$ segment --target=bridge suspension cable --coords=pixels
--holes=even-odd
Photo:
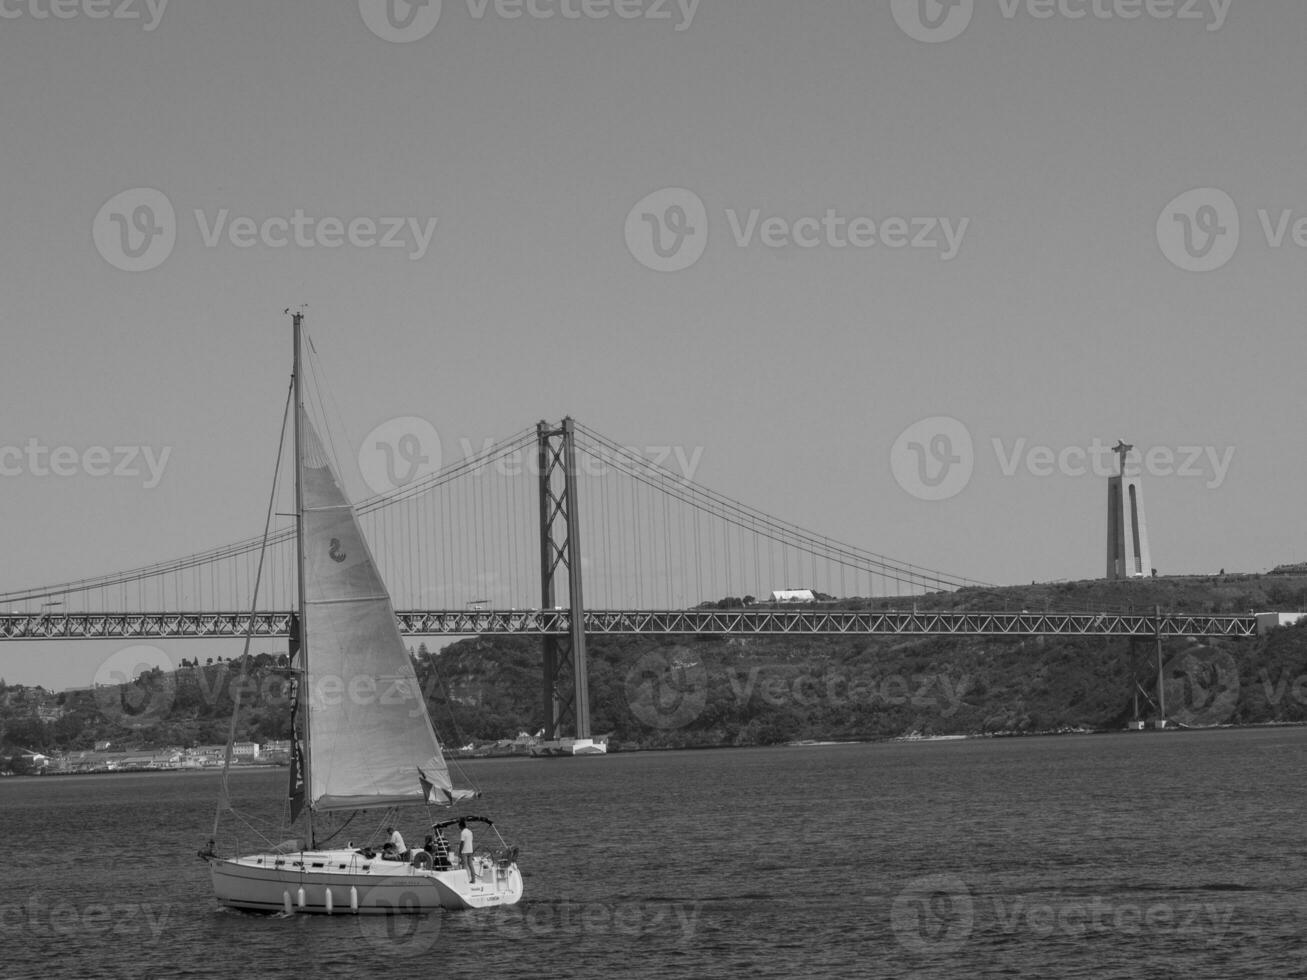
[[[838,541],[784,521],[691,480],[578,422],[578,451],[596,463],[598,474],[610,468],[663,496],[661,513],[644,506],[645,535],[636,537],[635,547],[667,552],[664,568],[670,570],[673,532],[681,541],[680,556],[693,556],[695,568],[683,568],[684,577],[718,589],[765,592],[764,572],[774,582],[779,571],[781,588],[800,584],[832,586],[840,572],[849,573],[838,595],[850,596],[847,586],[865,580],[870,584],[864,595],[909,594],[987,584],[967,577],[921,567]],[[612,539],[603,519],[612,509],[611,495],[601,492],[598,520],[606,543]],[[688,506],[692,516],[673,523],[667,509],[672,500]],[[635,567],[647,566],[637,555]],[[701,599],[713,598],[700,589]],[[705,564],[714,574],[705,575]],[[595,515],[587,509],[593,523]]]

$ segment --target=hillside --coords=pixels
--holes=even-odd
[[[1152,641],[1058,638],[876,637],[676,638],[593,636],[588,639],[592,731],[610,734],[619,749],[764,744],[804,739],[869,739],[910,734],[1030,733],[1071,729],[1120,729],[1134,716],[1137,694],[1141,716],[1155,715],[1156,653]],[[192,746],[226,741],[239,674],[236,663],[226,662],[144,675],[125,687],[55,693],[36,688],[0,686],[0,746],[45,751],[87,748],[104,739],[120,747]],[[1307,625],[1240,641],[1169,640],[1163,647],[1167,716],[1185,725],[1307,723]],[[1307,575],[1298,569],[1266,574],[1163,578],[1124,583],[1097,581],[964,590],[896,600],[843,600],[835,605],[959,610],[1146,611],[1156,608],[1215,613],[1307,609]],[[414,660],[438,734],[446,745],[491,741],[541,728],[540,643],[522,637],[481,637],[455,643],[434,657],[420,646]],[[244,683],[237,737],[259,742],[289,737],[287,688],[272,654],[256,658]]]

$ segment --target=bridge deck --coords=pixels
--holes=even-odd
[[[587,634],[662,635],[925,635],[1032,636],[1039,635],[1149,637],[1157,636],[1250,637],[1257,634],[1257,617],[1184,614],[1102,613],[891,611],[749,608],[725,610],[592,610],[583,614]],[[240,637],[251,629],[250,613],[142,612],[120,613],[0,614],[0,639],[21,640],[52,639],[179,638]],[[402,633],[416,635],[567,635],[571,616],[566,610],[398,611],[397,618]],[[253,615],[254,636],[288,636],[289,612],[266,612]]]

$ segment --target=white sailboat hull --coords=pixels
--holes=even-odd
[[[237,858],[209,860],[216,897],[222,905],[239,909],[272,912],[286,911],[317,914],[419,914],[438,909],[471,909],[513,904],[521,900],[522,878],[516,864],[479,856],[473,861],[477,880],[471,883],[464,869],[440,870],[416,867],[405,862],[366,858],[351,849],[273,854],[255,854]]]

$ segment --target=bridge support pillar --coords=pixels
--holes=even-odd
[[[570,729],[577,738],[590,738],[590,726],[579,535],[573,421],[569,416],[555,429],[542,420],[536,428],[539,469],[542,610],[556,608],[559,579],[565,575],[569,616],[568,635],[543,637],[543,699],[545,739],[560,738]]]

